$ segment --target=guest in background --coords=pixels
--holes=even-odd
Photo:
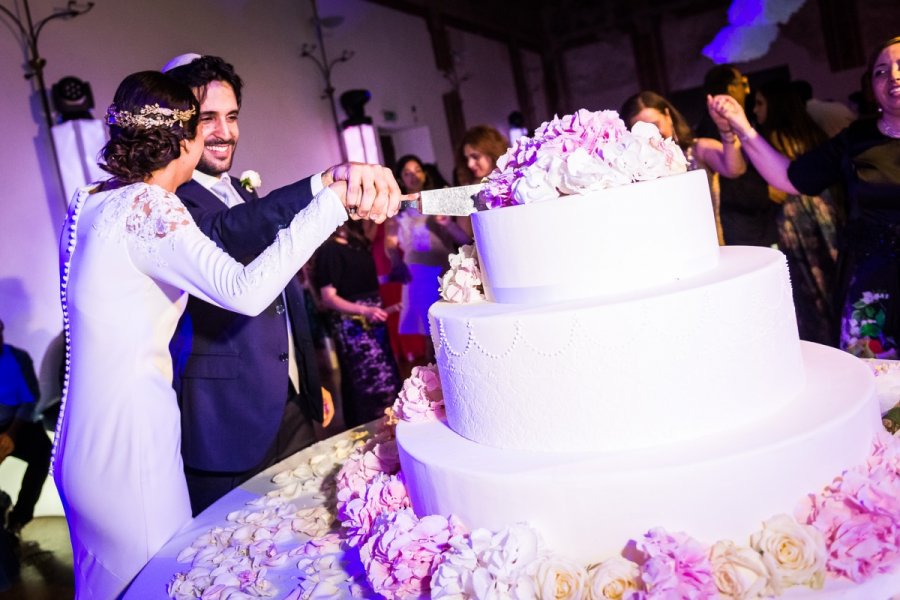
[[[830,190],[825,190],[819,195],[791,194],[772,188],[769,195],[777,205],[776,222],[778,229],[778,247],[787,257],[798,324],[801,339],[833,346],[837,346],[834,292],[838,247],[837,234],[838,212]],[[773,148],[791,160],[826,142],[828,138],[807,112],[806,105],[792,84],[785,82],[769,82],[756,91],[754,110],[761,133]]]
[[[776,206],[769,200],[768,185],[752,164],[748,164],[744,174],[736,178],[719,178],[719,210],[723,237],[725,245],[774,246],[778,240],[775,218]],[[748,79],[733,64],[723,64],[711,68],[706,74],[703,85],[705,94],[712,96],[726,94],[734,98],[739,105],[743,107],[751,91]],[[699,137],[717,138],[719,127],[707,113],[695,129]]]
[[[420,335],[425,337],[425,363],[431,362],[434,358],[433,344],[430,336],[427,312],[430,306],[439,300],[439,279],[449,266],[448,259],[449,254],[456,252],[459,246],[471,242],[471,238],[465,226],[452,217],[422,214],[410,206],[385,224],[384,249],[391,262],[391,279],[403,283],[402,297],[398,332],[403,335]],[[434,180],[427,172],[421,160],[413,155],[407,155],[398,160],[396,170],[401,190],[405,195],[435,188]]]
[[[467,130],[462,139],[456,154],[455,178],[459,185],[467,185],[479,183],[492,172],[496,165],[497,160],[505,153],[509,146],[507,138],[492,126],[480,125]]]
[[[117,598],[142,567],[192,516],[181,454],[180,412],[173,386],[169,342],[187,302],[187,292],[245,314],[258,314],[273,302],[319,244],[352,214],[379,220],[396,212],[400,195],[390,172],[378,179],[380,184],[349,192],[346,182],[337,182],[322,191],[275,236],[271,244],[246,266],[236,261],[202,233],[174,191],[190,179],[208,140],[199,134],[200,105],[190,88],[157,71],[143,71],[124,78],[107,113],[111,137],[103,151],[104,167],[113,178],[79,191],[71,203],[60,244],[61,300],[67,325],[69,373],[58,422],[53,472],[66,513],[73,548],[76,598]],[[222,376],[230,376],[235,363],[207,365]],[[251,405],[255,401],[251,391],[243,400]],[[230,442],[238,446],[245,441],[238,435]]]
[[[0,319],[0,463],[11,455],[27,463],[17,500],[7,519],[6,526],[11,533],[18,534],[24,525],[32,520],[34,509],[49,471],[52,444],[40,421],[35,422],[35,407],[40,394],[32,360],[26,351],[5,343],[4,324]]]
[[[385,322],[389,313],[382,307],[375,264],[372,257],[370,243],[360,223],[350,222],[341,226],[317,252],[314,261],[314,278],[323,307],[329,310],[326,317],[330,333],[335,344],[341,376],[341,393],[344,419],[347,427],[354,427],[380,417],[393,402],[401,386],[397,364],[392,354]]]
[[[790,194],[818,195],[834,184],[843,184],[848,194],[848,220],[840,256],[838,282],[838,300],[841,307],[840,326],[840,346],[862,357],[898,358],[897,344],[900,334],[900,162],[900,94],[900,37],[893,37],[877,48],[868,66],[872,93],[881,111],[880,117],[860,119],[822,145],[792,160],[780,152],[752,127],[742,107],[727,95],[715,98],[714,109],[727,119],[744,143],[746,153],[771,185]]]
[[[257,316],[238,315],[197,298],[190,299],[170,347],[175,363],[174,385],[181,409],[183,457],[194,516],[245,480],[316,441],[312,420],[322,422],[333,416],[333,408],[321,393],[317,357],[300,282],[294,277],[275,301]],[[199,228],[223,250],[245,264],[257,256],[293,216],[304,209],[327,181],[335,178],[352,179],[375,172],[370,165],[340,165],[259,196],[256,182],[239,180],[229,174],[240,135],[239,118],[244,83],[230,64],[215,56],[182,55],[165,68],[169,75],[190,87],[200,101],[200,135],[204,140],[203,154],[191,179],[176,191]],[[394,178],[389,171],[377,166],[377,174]]]
[[[688,170],[703,169],[708,171],[711,177],[710,182],[714,193],[715,189],[713,175],[720,174],[729,177],[738,177],[745,172],[746,164],[740,150],[740,145],[727,123],[723,121],[718,130],[721,140],[709,138],[695,137],[688,124],[679,111],[666,99],[653,91],[643,91],[628,98],[620,109],[620,115],[630,128],[637,122],[651,123],[657,127],[664,138],[673,138],[688,158]],[[717,195],[712,192],[713,204],[716,216],[717,226],[719,222]],[[719,239],[722,244],[721,228],[719,225]]]
[[[793,80],[790,85],[795,92],[805,104],[805,108],[810,117],[825,134],[829,138],[836,135],[856,119],[856,115],[846,106],[839,102],[821,100],[813,97],[812,85],[807,80]]]

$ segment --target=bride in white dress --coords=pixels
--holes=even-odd
[[[316,248],[343,222],[356,206],[376,222],[395,214],[400,193],[392,176],[359,186],[352,182],[349,201],[344,181],[325,187],[256,260],[243,267],[202,234],[173,191],[189,178],[201,155],[204,141],[196,134],[199,106],[189,89],[154,71],[131,75],[121,83],[108,113],[112,137],[103,154],[113,179],[80,191],[72,201],[61,239],[61,291],[67,342],[67,380],[57,431],[53,473],[63,499],[73,547],[77,599],[114,599],[167,540],[192,518],[181,461],[179,411],[171,385],[172,367],[167,346],[190,293],[225,308],[252,315],[268,307]]]

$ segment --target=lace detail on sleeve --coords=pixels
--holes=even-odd
[[[305,257],[294,272],[309,258],[318,247],[346,218],[343,208],[335,210],[335,205],[319,197],[325,194],[321,193],[302,211],[295,216],[289,226],[278,233],[275,242],[246,267],[244,271],[249,285],[251,289],[260,285],[261,281],[274,272],[279,272],[287,255],[300,255]]]
[[[139,249],[154,257],[160,265],[164,264],[159,251],[159,244],[167,241],[171,242],[177,233],[194,224],[192,217],[177,196],[156,186],[147,186],[132,197],[125,221],[125,230]]]

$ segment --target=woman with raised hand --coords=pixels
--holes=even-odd
[[[202,153],[204,141],[197,133],[199,105],[189,88],[156,71],[131,74],[120,85],[108,113],[110,140],[102,152],[110,179],[80,190],[72,200],[60,243],[61,295],[67,339],[67,375],[56,438],[53,473],[63,501],[72,540],[77,598],[116,598],[154,553],[192,517],[180,453],[180,415],[173,388],[169,341],[189,294],[234,311],[255,315],[269,305],[319,245],[348,217],[347,205],[357,208],[352,212],[378,221],[396,213],[400,192],[389,170],[373,169],[373,180],[348,198],[346,182],[338,182],[322,190],[304,211],[298,213],[259,257],[244,267],[202,234],[173,191],[190,177]]]
[[[737,138],[724,119],[719,118],[717,114],[709,113],[719,128],[721,140],[703,137],[696,137],[685,119],[669,100],[652,91],[642,91],[628,98],[620,109],[620,116],[630,128],[637,122],[651,123],[656,126],[664,138],[671,138],[679,145],[688,161],[688,170],[703,169],[709,173],[711,191],[720,245],[725,243],[719,216],[719,205],[718,182],[715,178],[716,173],[731,178],[738,177],[746,171],[746,165]]]
[[[848,197],[848,216],[838,267],[837,304],[840,308],[840,346],[861,357],[897,358],[900,332],[900,171],[900,37],[893,37],[879,46],[869,62],[867,73],[880,112],[876,117],[860,119],[820,146],[793,159],[781,153],[750,125],[742,108],[728,96],[715,96],[713,108],[723,118],[727,119],[743,143],[747,155],[769,184],[789,194],[817,195],[832,185],[843,184]]]

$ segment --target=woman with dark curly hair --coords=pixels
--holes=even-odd
[[[173,369],[167,346],[190,293],[216,305],[247,314],[258,314],[272,302],[321,242],[348,218],[345,182],[336,183],[320,192],[305,210],[297,214],[260,256],[245,266],[235,261],[202,234],[173,191],[190,178],[202,152],[204,140],[197,133],[199,105],[189,88],[156,71],[131,74],[120,85],[107,114],[111,137],[102,154],[111,179],[79,191],[72,201],[61,239],[61,295],[67,342],[67,373],[56,436],[53,473],[65,507],[73,548],[77,598],[117,598],[150,557],[192,517],[180,452],[180,415],[171,382]],[[393,215],[400,191],[392,188],[391,193],[377,196],[368,214]]]

